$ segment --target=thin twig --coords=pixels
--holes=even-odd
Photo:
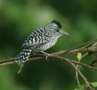
[[[97,68],[94,67],[83,63],[72,60],[70,60],[72,63],[76,64],[89,68],[93,70],[96,70],[97,72]],[[65,59],[67,59],[66,57]]]
[[[78,85],[79,87],[80,85],[80,84],[78,76],[78,72],[76,70],[75,74],[76,72],[76,78]],[[75,66],[78,67],[78,66],[79,65]]]
[[[97,42],[97,38],[92,40],[91,40],[82,44],[80,44],[70,49],[65,52],[66,53],[72,50],[79,48],[85,48],[90,45],[96,42]]]

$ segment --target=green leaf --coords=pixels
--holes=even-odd
[[[93,87],[97,87],[97,82],[93,82],[91,83],[90,83]]]
[[[16,73],[19,74],[24,66],[24,62],[18,62],[18,64],[20,68],[18,72]]]
[[[73,89],[76,90],[85,90],[85,85],[79,85],[78,89]]]

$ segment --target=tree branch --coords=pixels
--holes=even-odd
[[[68,59],[58,56],[51,56],[54,57],[58,59],[63,60],[64,60],[71,64],[78,73],[82,78],[84,81],[86,85],[86,89],[89,90],[96,90],[92,88],[87,80],[77,67],[75,66],[73,62],[72,62]]]
[[[66,61],[74,67],[74,68],[82,78],[84,81],[86,85],[86,89],[89,90],[96,90],[92,88],[87,80],[84,76],[76,66],[75,64],[80,65],[86,67],[90,69],[97,70],[97,68],[94,67],[80,62],[74,61],[76,60],[71,60],[64,57],[62,57],[59,55],[66,54],[76,54],[80,52],[92,52],[92,55],[93,53],[96,57],[97,59],[97,43],[94,42],[97,42],[97,39],[94,39],[92,40],[82,44],[80,44],[77,46],[69,50],[65,51],[61,51],[55,52],[50,54],[49,58],[57,58],[57,59]],[[0,66],[8,65],[17,63],[15,62],[15,58],[11,58],[9,59],[4,59],[1,61],[0,62]],[[39,56],[35,56],[34,60],[33,57],[31,57],[26,61],[37,60],[41,59],[45,57],[44,55],[37,55]],[[94,61],[93,64],[95,63]]]
[[[15,58],[12,58],[8,59],[4,59],[0,61],[0,66],[10,65],[11,64],[15,64],[16,62],[15,63]],[[97,68],[91,66],[83,63],[80,63],[74,60],[69,59],[72,63],[80,65],[94,70],[97,70]],[[60,55],[64,54],[66,51],[61,51],[57,52],[51,53],[49,57],[52,57],[53,58]],[[45,57],[44,55],[39,55],[41,56],[35,57],[33,60],[33,57],[31,57],[26,61],[38,60]],[[78,53],[80,50],[78,49],[74,49],[76,50],[72,50],[67,53],[69,54]],[[80,51],[86,52],[84,51],[88,51],[88,49],[83,50],[83,49]],[[63,58],[66,59],[68,58]],[[90,51],[92,51],[91,49]]]

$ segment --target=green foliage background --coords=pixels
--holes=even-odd
[[[67,50],[79,44],[83,43],[92,39],[97,38],[97,0],[0,0],[0,60],[2,60],[6,58],[16,57],[18,55],[21,50],[21,46],[24,41],[31,32],[38,27],[49,23],[54,19],[60,21],[62,25],[64,30],[68,32],[71,35],[67,36],[63,36],[60,38],[55,46],[46,51],[47,53],[63,50]],[[78,88],[77,83],[75,77],[75,72],[73,68],[66,62],[59,60],[55,60],[57,59],[47,61],[44,59],[40,60],[37,60],[29,62],[26,63],[25,66],[22,71],[18,76],[17,72],[19,69],[18,65],[16,64],[0,67],[0,90],[73,90],[76,88]],[[89,69],[85,68],[81,71],[90,82],[97,82],[97,71],[93,71]],[[82,60],[82,62],[89,64],[94,57],[93,55],[89,55]],[[65,57],[76,60],[76,55],[65,55]],[[83,80],[79,77],[81,84],[84,84]]]

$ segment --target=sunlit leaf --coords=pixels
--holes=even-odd
[[[76,89],[73,90],[85,90],[85,85],[78,85],[80,86]]]
[[[80,61],[82,57],[82,53],[77,53],[77,58],[79,62],[80,62]]]
[[[90,83],[93,87],[97,87],[97,82],[93,82],[91,83]]]

